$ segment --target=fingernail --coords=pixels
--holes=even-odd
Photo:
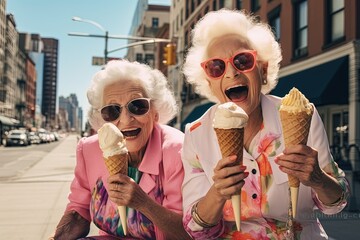
[[[235,155],[233,155],[229,157],[231,161],[232,159],[234,162],[237,158],[237,156]]]

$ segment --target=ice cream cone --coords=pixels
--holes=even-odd
[[[307,144],[308,135],[310,127],[311,119],[312,115],[310,115],[305,112],[292,113],[285,111],[280,111],[280,114],[283,131],[284,136],[285,146],[300,144]],[[289,184],[291,192],[292,206],[293,217],[296,217],[296,212],[298,196],[299,187],[300,183],[298,179],[292,175],[288,175]]]
[[[105,123],[98,131],[99,145],[103,153],[103,157],[108,171],[110,175],[114,175],[119,173],[127,175],[128,173],[128,150],[127,150],[124,137],[120,130],[114,124],[110,123]],[[118,210],[124,234],[127,235],[127,225],[126,206],[118,206]]]
[[[244,132],[244,128],[240,128],[224,129],[214,128],[215,131],[217,136],[221,152],[223,157],[227,157],[231,155],[236,155],[237,159],[234,165],[237,164],[242,164],[243,154],[243,146]]]
[[[281,105],[279,110],[285,144],[286,147],[293,145],[301,144],[306,145],[310,128],[311,120],[312,118],[313,108],[308,99],[296,88],[292,88],[288,94],[282,99]],[[288,179],[290,190],[292,209],[292,214],[295,218],[296,213],[298,194],[300,182],[297,178],[293,176],[288,174]]]
[[[236,162],[235,160],[234,165],[243,165],[243,155],[244,133],[244,128],[246,125],[248,120],[248,116],[244,110],[231,101],[226,103],[220,104],[216,110],[213,121],[213,127],[217,137],[219,146],[223,157],[227,157],[233,155],[237,156]],[[233,207],[237,230],[240,231],[241,213],[241,191],[231,197]]]
[[[113,174],[121,173],[127,175],[128,167],[128,154],[117,154],[119,155],[110,156],[106,158],[104,157],[105,164],[110,175],[115,175]]]
[[[117,155],[111,156],[104,158],[105,164],[108,170],[110,175],[118,174],[119,173],[127,175],[128,173],[128,154],[121,154]],[[126,206],[118,206],[118,210],[123,230],[125,236],[127,233],[127,221]]]
[[[223,157],[227,157],[232,155],[236,155],[237,159],[234,165],[237,164],[242,165],[243,155],[243,146],[244,132],[244,128],[222,129],[215,128],[216,136],[217,134],[218,141]],[[237,195],[233,195],[231,198],[235,219],[237,230],[240,231],[241,217],[241,192]]]

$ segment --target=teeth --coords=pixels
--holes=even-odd
[[[124,132],[129,131],[133,131],[139,129],[137,128],[133,128],[129,129],[126,129],[120,130]]]
[[[125,139],[131,139],[136,138],[137,134],[136,136],[126,136]]]
[[[238,84],[240,85],[235,85],[230,87],[225,90],[227,90],[238,87],[243,87],[247,85],[243,84]]]

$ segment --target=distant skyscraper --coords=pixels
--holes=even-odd
[[[63,119],[64,123],[59,123],[60,126],[68,126],[68,128],[70,128],[65,130],[68,130],[75,131],[80,133],[82,129],[82,118],[83,114],[82,112],[82,108],[80,108],[78,104],[78,100],[76,94],[70,94],[70,96],[66,97],[66,98],[62,96],[59,97],[59,112],[66,112],[67,120],[64,116]],[[68,122],[68,125],[66,123],[64,122]]]
[[[45,119],[43,119],[43,115],[41,111],[43,95],[43,82],[44,64],[44,60],[43,43],[40,35],[38,34],[19,33],[19,46],[23,51],[28,53],[30,57],[35,64],[36,72],[36,85],[35,120],[35,127],[45,127]]]
[[[44,45],[43,51],[44,55],[43,83],[43,96],[41,109],[43,114],[46,118],[46,126],[51,128],[55,127],[56,123],[56,113],[57,91],[57,83],[58,61],[58,40],[51,38],[41,38]]]

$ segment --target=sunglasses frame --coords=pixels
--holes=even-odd
[[[102,118],[105,122],[113,122],[119,119],[123,110],[124,106],[125,107],[130,115],[135,116],[142,116],[147,114],[150,110],[151,103],[151,99],[149,98],[136,98],[129,101],[129,102],[122,106],[120,104],[114,103],[109,104],[104,106],[99,109],[100,114]],[[129,107],[128,107],[130,103],[137,100],[145,100],[148,102],[149,106],[148,110],[145,113],[141,114],[136,114],[130,111]],[[103,115],[102,114],[102,110],[107,107],[109,107],[110,106],[118,106],[119,108],[119,115],[116,119],[108,121],[104,119]]]
[[[244,73],[252,71],[255,68],[257,59],[257,51],[255,50],[247,50],[245,51],[239,51],[229,58],[226,58],[214,57],[206,60],[201,63],[201,67],[202,67],[205,73],[209,78],[214,79],[219,79],[223,77],[225,75],[228,64],[229,61],[233,67],[239,72]],[[236,67],[234,63],[234,58],[240,54],[242,54],[243,53],[248,53],[252,55],[254,59],[254,62],[252,67],[248,69],[245,70],[241,70]],[[206,71],[207,67],[206,65],[209,61],[213,61],[211,60],[220,60],[224,62],[225,67],[223,73],[218,77],[214,77],[208,74],[207,69]]]

